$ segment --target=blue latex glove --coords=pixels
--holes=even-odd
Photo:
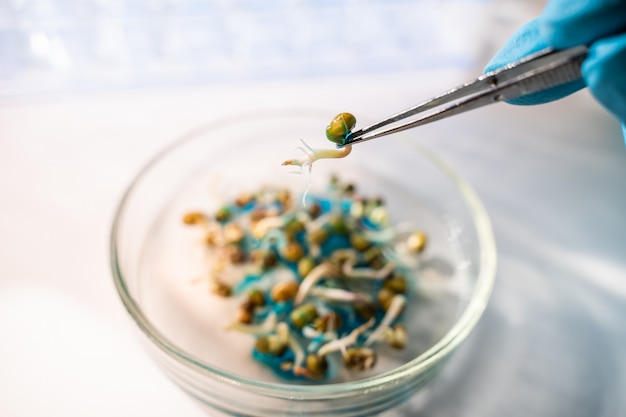
[[[589,53],[581,68],[584,81],[574,82],[508,101],[512,104],[525,105],[541,104],[559,99],[587,86],[597,100],[622,121],[622,126],[626,139],[626,0],[551,0],[539,17],[518,29],[486,67],[485,72],[494,70],[547,47],[562,49],[582,44],[589,46]]]

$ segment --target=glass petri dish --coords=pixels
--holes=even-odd
[[[116,288],[132,320],[136,323],[147,351],[173,381],[215,415],[283,416],[302,415],[353,416],[377,414],[398,405],[413,395],[431,379],[472,330],[488,302],[495,276],[496,250],[489,218],[472,188],[438,157],[407,135],[356,146],[349,157],[339,160],[323,160],[316,162],[310,175],[292,175],[280,163],[295,156],[298,136],[315,146],[332,147],[324,138],[324,128],[334,114],[322,110],[294,109],[279,111],[260,111],[219,120],[190,132],[154,157],[139,173],[123,196],[111,232],[111,264]],[[428,247],[415,268],[415,283],[404,313],[410,339],[405,350],[382,349],[376,367],[364,373],[338,372],[330,379],[311,381],[284,381],[249,355],[255,341],[247,335],[223,330],[232,319],[233,301],[213,296],[197,279],[206,273],[197,234],[181,223],[182,214],[195,210],[214,211],[243,191],[251,191],[268,184],[283,187],[298,195],[310,187],[311,194],[324,185],[332,174],[356,185],[363,194],[383,197],[393,223],[411,223],[428,233]]]

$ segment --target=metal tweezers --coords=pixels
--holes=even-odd
[[[366,141],[399,132],[452,116],[490,104],[513,99],[581,79],[581,65],[587,54],[587,46],[577,46],[568,49],[557,51],[545,49],[495,71],[482,75],[475,80],[450,90],[420,104],[366,127],[349,133],[341,144],[337,145],[338,148]],[[419,115],[417,119],[376,132],[378,130],[415,115]]]

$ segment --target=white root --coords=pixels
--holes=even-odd
[[[308,339],[314,339],[319,338],[324,341],[328,341],[337,339],[337,331],[331,330],[325,332],[321,332],[317,330],[310,326],[305,326],[302,330],[302,334]]]
[[[343,274],[348,277],[355,278],[359,278],[379,280],[386,278],[395,268],[395,263],[389,262],[382,268],[377,270],[372,268],[354,268],[352,264],[348,263],[344,263],[342,270]]]
[[[300,139],[304,147],[298,147],[297,149],[302,151],[305,155],[305,158],[291,159],[283,162],[282,165],[292,165],[302,167],[306,166],[311,167],[316,160],[323,159],[342,158],[348,156],[351,152],[352,146],[348,145],[339,149],[316,149],[309,146],[304,140]]]
[[[328,262],[323,263],[318,265],[311,270],[301,282],[297,293],[294,299],[294,305],[300,305],[311,289],[317,282],[324,277],[335,276],[338,272],[335,266]]]
[[[370,334],[365,343],[366,347],[374,343],[383,337],[386,331],[394,320],[399,316],[403,308],[406,303],[406,297],[400,294],[396,294],[393,298],[389,307],[385,315],[381,321],[378,327]]]
[[[380,230],[366,230],[364,233],[368,240],[381,244],[384,244],[400,238],[415,231],[416,229],[415,225],[409,222],[402,222],[390,227]]]
[[[258,239],[262,238],[270,229],[277,229],[283,227],[286,221],[283,217],[277,216],[270,217],[266,217],[260,220],[252,226],[251,232],[254,237]]]
[[[258,335],[266,334],[272,332],[276,328],[277,324],[277,318],[276,314],[272,310],[261,324],[245,324],[237,322],[234,322],[226,326],[226,330],[235,330],[244,333]]]
[[[293,351],[294,355],[294,359],[293,366],[294,370],[298,370],[301,369],[306,358],[306,354],[305,351],[296,338],[289,334],[288,339],[288,344],[289,348]]]
[[[372,297],[368,294],[352,292],[344,289],[336,288],[315,287],[310,290],[309,293],[311,295],[328,301],[345,302],[351,303],[361,301],[368,302],[372,301]]]
[[[286,322],[279,322],[276,326],[276,334],[281,344],[287,344],[289,341],[290,337],[289,328]]]
[[[353,268],[357,261],[357,256],[356,251],[349,249],[340,249],[333,252],[333,257],[344,259],[342,266],[342,272],[346,277],[379,280],[386,278],[395,268],[395,264],[391,262],[387,263],[383,268],[377,270],[372,268]]]
[[[367,322],[360,326],[355,329],[345,337],[331,341],[324,345],[319,349],[317,353],[319,356],[323,356],[329,353],[340,350],[344,351],[346,347],[350,346],[356,343],[357,340],[360,335],[374,325],[375,322],[374,317]]]

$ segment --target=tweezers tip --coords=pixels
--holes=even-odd
[[[346,146],[351,145],[355,143],[360,141],[359,137],[362,136],[362,129],[357,130],[352,132],[348,132],[341,143],[337,144],[337,148],[342,148]]]

